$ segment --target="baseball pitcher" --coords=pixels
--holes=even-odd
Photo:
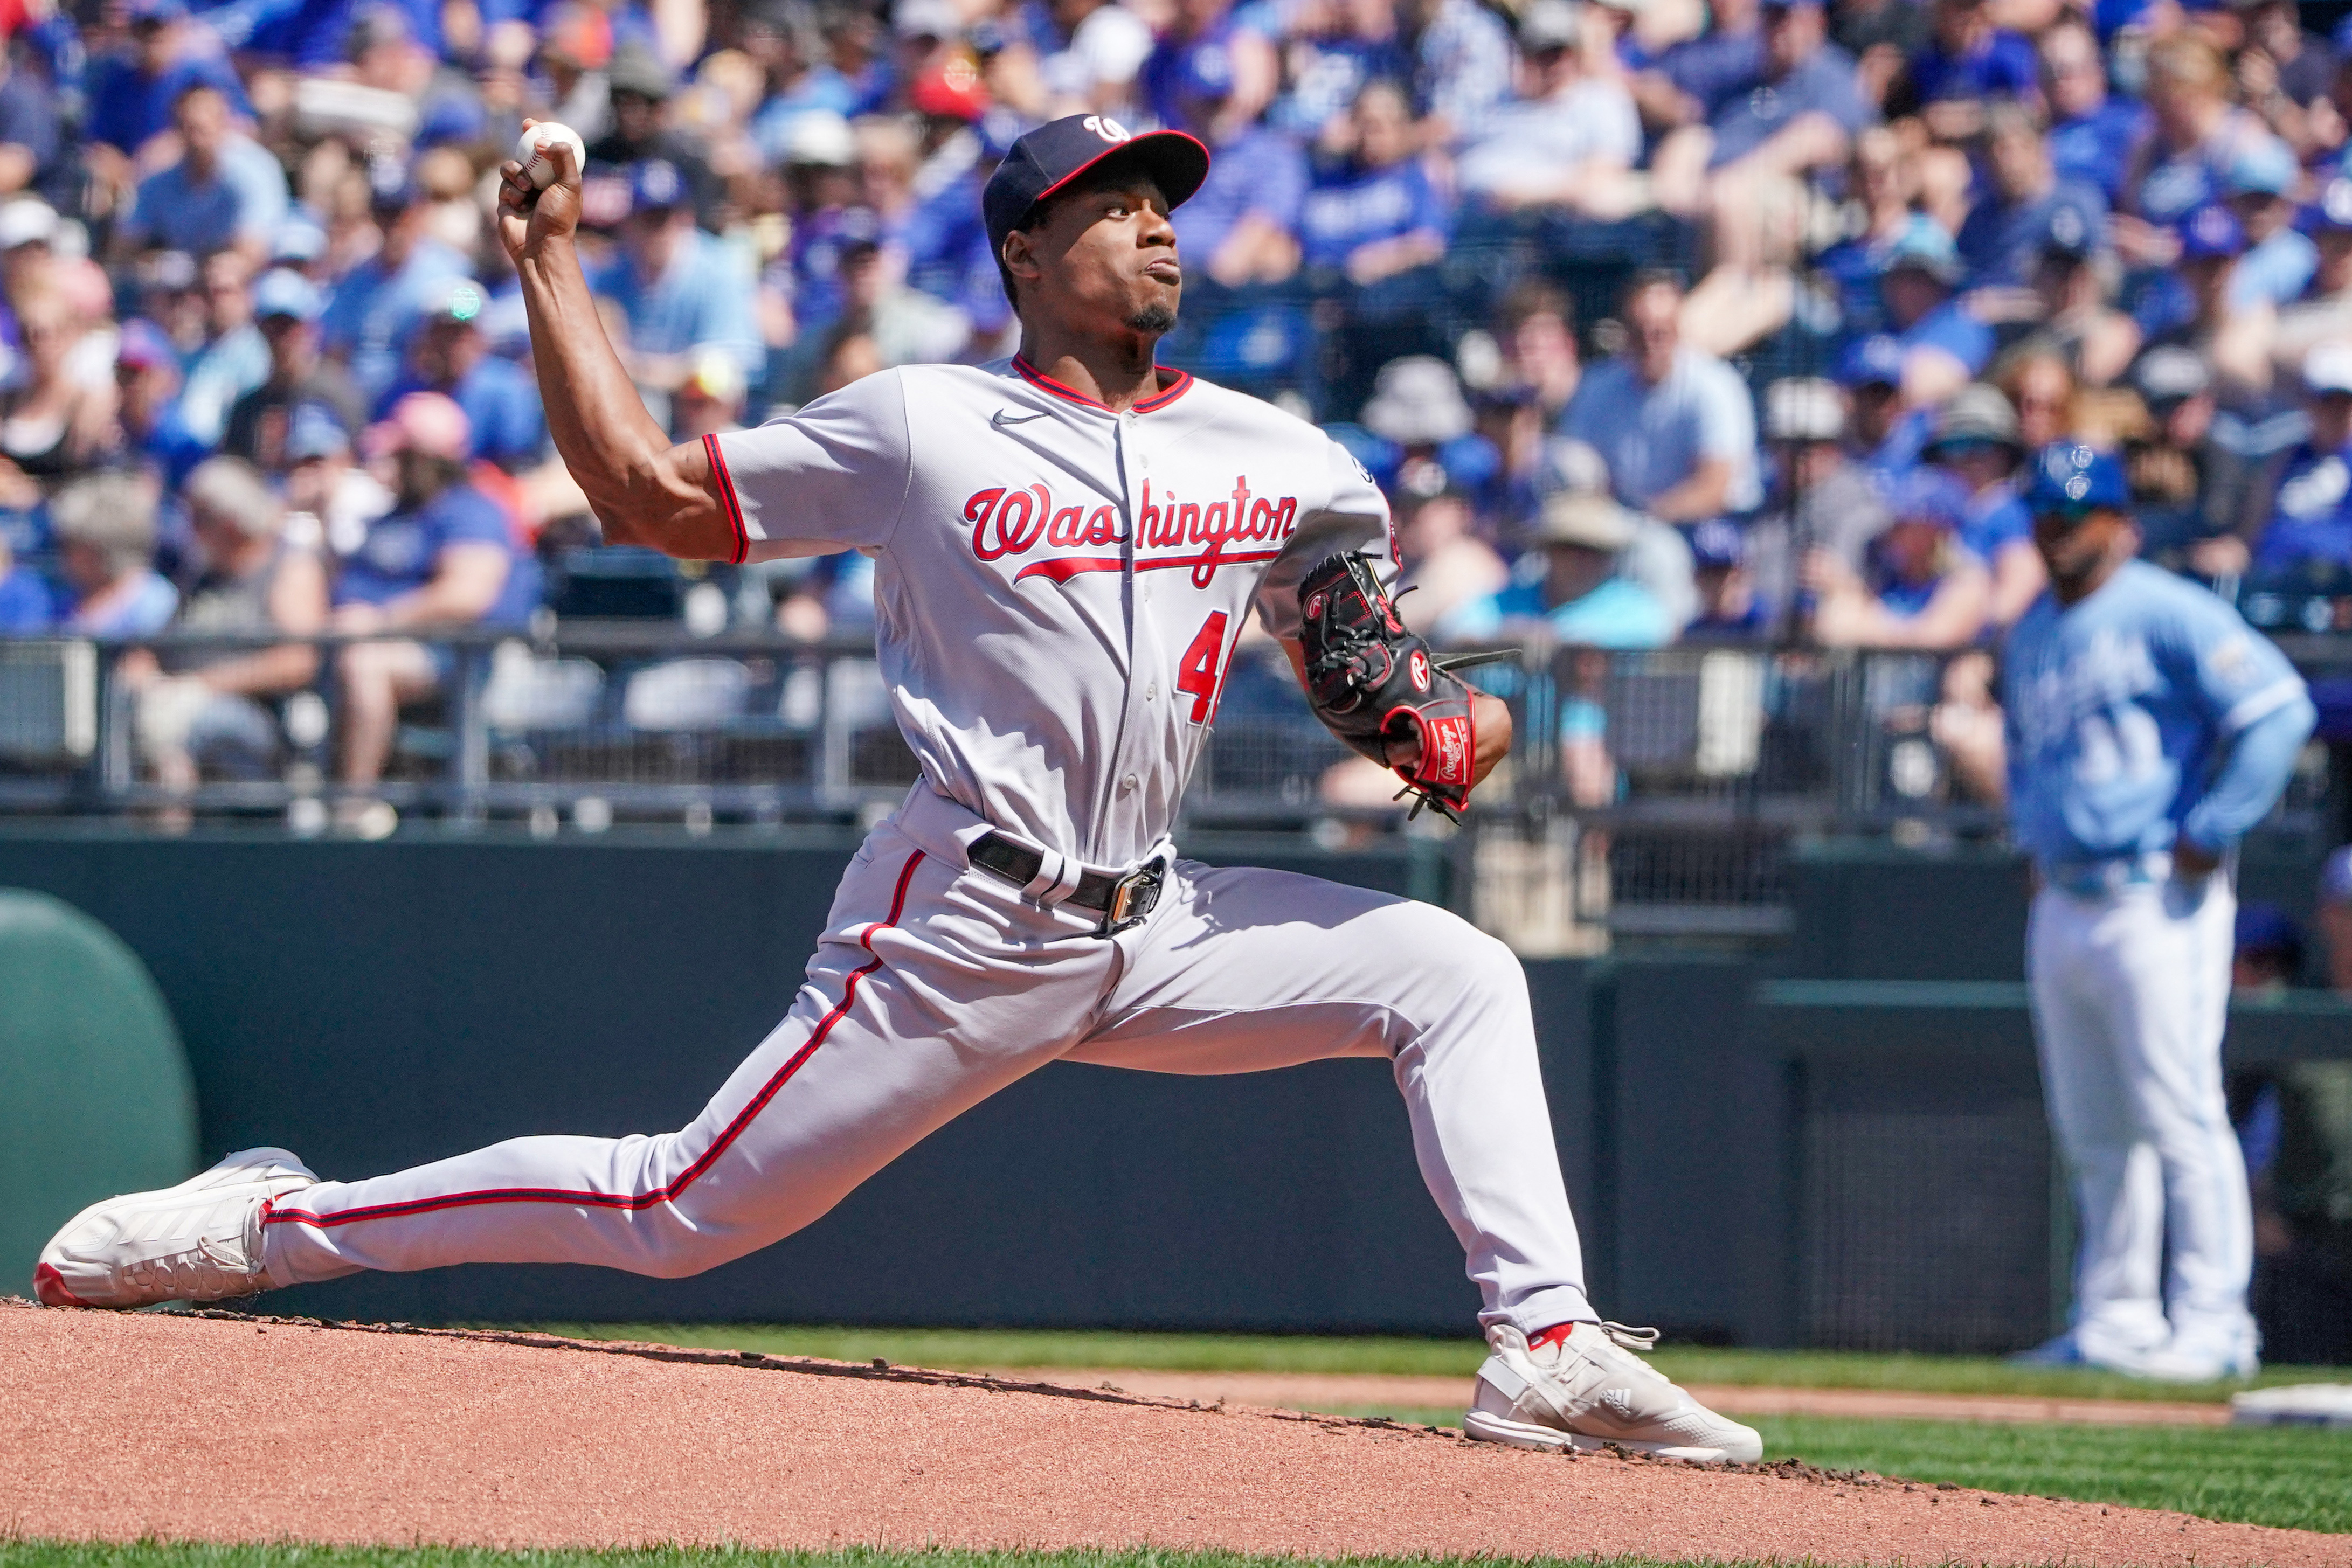
[[[1510,742],[1503,706],[1464,686],[1397,622],[1372,564],[1391,559],[1386,503],[1360,468],[1324,434],[1261,402],[1155,366],[1155,343],[1174,323],[1183,277],[1168,214],[1202,184],[1209,153],[1181,132],[1136,135],[1091,115],[1054,121],[1022,137],[984,189],[984,219],[1022,324],[1022,352],[989,367],[919,366],[877,373],[772,425],[674,446],[645,409],[602,329],[573,251],[580,178],[568,150],[544,190],[511,163],[501,193],[500,235],[519,270],[551,433],[614,541],[732,562],[858,549],[877,559],[877,655],[923,779],[852,861],[793,1009],[687,1128],[653,1137],[530,1137],[368,1181],[321,1182],[283,1149],[246,1151],[179,1187],[101,1203],[70,1222],[41,1255],[36,1290],[46,1303],[112,1307],[226,1297],[351,1273],[489,1261],[596,1263],[665,1277],[706,1270],[800,1229],[932,1129],[1023,1075],[1058,1059],[1186,1074],[1240,1072],[1343,1055],[1390,1061],[1429,1188],[1465,1248],[1490,1349],[1465,1422],[1475,1437],[1536,1448],[1622,1446],[1693,1460],[1758,1458],[1758,1434],[1705,1409],[1635,1355],[1655,1334],[1601,1322],[1590,1303],[1544,1102],[1524,976],[1508,950],[1438,908],[1269,870],[1214,869],[1177,857],[1169,831],[1248,614],[1283,641],[1325,722],[1439,809],[1457,809]]]
[[[2064,442],[2040,454],[2027,498],[2052,585],[2008,636],[2003,677],[2012,831],[2037,868],[2027,959],[2049,1118],[2073,1176],[2082,1231],[2071,1329],[2021,1359],[2045,1364],[2085,1363],[2155,1378],[2191,1382],[2254,1372],[2259,1341],[2246,1303],[2252,1253],[2248,1178],[2224,1103],[2221,1055],[2231,969],[2234,911],[2231,846],[2274,805],[2316,717],[2302,680],[2278,650],[2206,590],[2139,560],[2124,471],[2113,456]],[[2169,1244],[2169,1279],[2159,1288],[2160,1260]]]

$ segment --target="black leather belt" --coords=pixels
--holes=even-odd
[[[1168,868],[1164,859],[1157,859],[1124,876],[1115,877],[1091,872],[1083,873],[1064,903],[1101,915],[1104,919],[1094,935],[1107,937],[1140,923],[1157,905]],[[992,831],[975,841],[967,850],[968,862],[1025,889],[1040,874],[1045,860],[1039,852],[1023,847]]]

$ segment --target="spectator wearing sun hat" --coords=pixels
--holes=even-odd
[[[513,474],[539,462],[547,443],[544,413],[532,382],[515,363],[490,352],[481,319],[488,303],[484,289],[469,279],[453,279],[425,314],[410,343],[403,373],[377,402],[376,413],[383,418],[405,396],[416,392],[436,392],[452,399],[467,417],[471,455]]]
[[[1991,571],[1992,586],[1987,612],[1995,626],[2009,626],[2040,595],[2047,576],[2032,538],[2032,520],[2012,482],[2025,452],[2015,410],[1998,387],[1979,382],[1961,390],[1938,412],[1934,436],[1922,453],[1927,461],[1958,482],[1964,497],[1959,542]]]
[[[1895,484],[1886,500],[1891,520],[1871,543],[1858,572],[1825,551],[1814,550],[1805,559],[1805,580],[1817,597],[1811,629],[1815,638],[1830,646],[1946,651],[1965,647],[1985,628],[1991,579],[1982,563],[1960,540],[1969,497],[1961,483],[1937,469],[1917,469]]]
[[[1860,570],[1868,544],[1888,522],[1884,497],[1890,476],[1856,460],[1844,444],[1850,423],[1848,395],[1838,384],[1821,378],[1784,378],[1765,389],[1763,430],[1775,482],[1763,509],[1747,529],[1739,564],[1756,614],[1775,631],[1786,629],[1797,600],[1798,574],[1802,557],[1813,549],[1828,551],[1852,570]],[[1695,531],[1692,549],[1697,553],[1701,541]]]
[[[1638,651],[1670,643],[1676,629],[1669,613],[1650,591],[1620,570],[1621,558],[1636,538],[1637,519],[1605,494],[1564,490],[1547,497],[1535,530],[1536,549],[1524,558],[1507,587],[1461,604],[1436,624],[1433,633],[1443,642],[1489,642],[1538,630],[1563,643],[1596,648]]]
[[[701,142],[687,131],[667,125],[664,113],[677,86],[669,69],[646,44],[628,42],[614,48],[606,74],[612,123],[606,133],[586,146],[587,164],[600,172],[625,171],[650,161],[662,161],[679,172],[691,196],[698,224],[715,232],[722,218],[725,187],[713,172]]]

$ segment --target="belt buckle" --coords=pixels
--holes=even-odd
[[[1144,921],[1156,906],[1164,883],[1166,866],[1164,860],[1157,859],[1121,878],[1113,887],[1103,914],[1103,921],[1093,935],[1100,938],[1108,938]]]

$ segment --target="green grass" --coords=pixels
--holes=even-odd
[[[1305,1568],[1309,1560],[1214,1551],[979,1551],[940,1548],[897,1550],[856,1547],[821,1551],[771,1552],[732,1548],[673,1547],[620,1551],[545,1550],[508,1551],[429,1546],[328,1546],[286,1543],[225,1545],[153,1541],[120,1544],[0,1539],[0,1568]],[[1313,1568],[1669,1568],[1658,1560],[1628,1557],[1562,1559],[1339,1557],[1312,1560]],[[1706,1561],[1720,1568],[1760,1568],[1764,1565],[1690,1559],[1679,1568]]]
[[[1485,1354],[1479,1341],[1374,1337],[1264,1336],[1060,1331],[898,1330],[759,1325],[598,1324],[544,1323],[527,1326],[574,1337],[648,1341],[679,1345],[857,1361],[881,1358],[897,1364],[998,1372],[1055,1367],[1421,1375],[1470,1377]],[[2238,1388],[2305,1382],[2352,1380],[2352,1368],[2270,1366],[2250,1384],[2153,1385],[2092,1369],[2016,1368],[1997,1358],[1676,1347],[1669,1343],[1653,1358],[1659,1369],[1680,1383],[2218,1402]]]
[[[2352,1532],[2352,1433],[2300,1427],[2133,1427],[1790,1416],[1746,1417],[1763,1436],[1768,1461],[1793,1458],[1826,1469],[1862,1469],[1919,1482],[1945,1482],[1992,1491],[2174,1510],[2218,1520],[2335,1532]],[[1335,1413],[1383,1416],[1420,1425],[1459,1426],[1457,1410],[1363,1407]]]

